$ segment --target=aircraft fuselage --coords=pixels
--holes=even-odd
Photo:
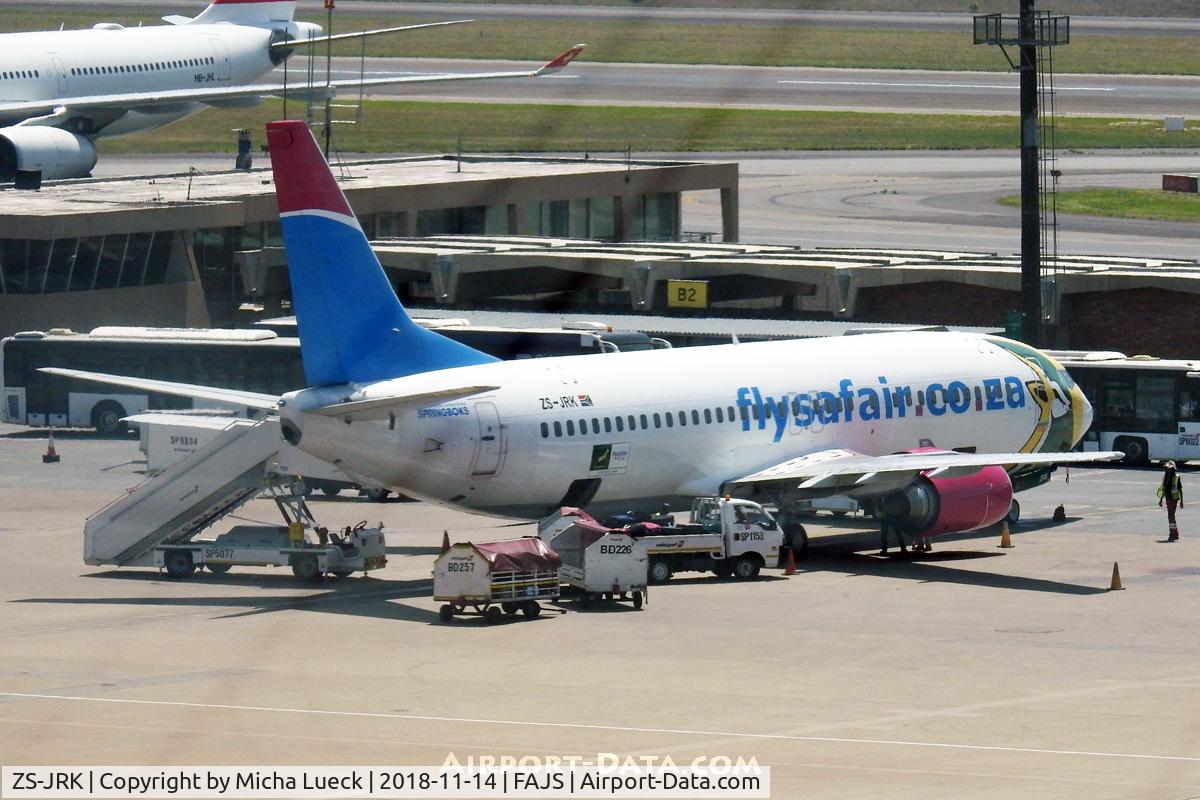
[[[586,357],[549,358],[440,370],[358,387],[311,389],[285,396],[281,415],[301,430],[300,447],[353,473],[368,476],[406,494],[501,516],[532,517],[569,500],[575,482],[600,480],[587,506],[597,513],[718,492],[722,483],[801,455],[839,447],[874,456],[926,446],[983,453],[1069,451],[1090,424],[1091,409],[1071,379],[1046,355],[1008,340],[958,333],[917,332],[690,348]],[[500,385],[499,390],[401,413],[389,420],[351,423],[302,411],[335,402],[403,395],[467,385]]]

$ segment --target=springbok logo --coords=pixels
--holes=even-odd
[[[1008,340],[995,340],[998,345],[1020,359],[1034,374],[1025,384],[1033,401],[1037,414],[1031,433],[1018,452],[1030,453],[1040,451],[1067,451],[1073,446],[1076,436],[1072,404],[1079,399],[1075,395],[1079,391],[1060,364],[1044,353],[1021,343]]]

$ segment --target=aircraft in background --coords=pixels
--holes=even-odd
[[[470,20],[432,23],[327,36],[318,25],[293,21],[296,0],[215,0],[197,17],[166,16],[167,25],[130,28],[104,22],[86,30],[9,33],[0,35],[0,181],[12,182],[18,171],[38,171],[45,180],[86,177],[97,161],[94,139],[150,130],[184,118],[209,107],[245,107],[285,91],[280,84],[260,82],[298,48],[340,40],[456,24]],[[341,87],[540,76],[564,68],[583,48],[579,44],[536,70],[484,73],[450,73],[287,85],[287,93],[324,98]]]
[[[1059,463],[1107,460],[1122,454],[1069,452],[1092,422],[1092,409],[1072,379],[1050,356],[1016,341],[967,333],[913,332],[618,353],[600,359],[556,358],[503,362],[413,324],[398,300],[306,124],[287,120],[267,128],[306,379],[311,388],[277,396],[55,368],[44,372],[244,406],[278,413],[285,440],[349,473],[420,498],[496,515],[537,518],[560,506],[584,506],[599,515],[668,503],[678,508],[694,497],[733,491],[774,502],[786,516],[797,500],[834,493],[868,500],[901,529],[924,535],[970,530],[997,522],[1008,513],[1014,492],[1010,474]]]

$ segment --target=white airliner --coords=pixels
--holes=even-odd
[[[296,49],[335,40],[454,24],[450,21],[323,37],[320,25],[293,21],[296,0],[215,0],[196,18],[167,16],[168,25],[127,28],[109,22],[84,30],[0,34],[0,181],[12,181],[17,171],[40,171],[46,180],[87,176],[97,161],[94,139],[153,129],[196,113],[207,107],[242,107],[283,92],[281,84],[261,82]],[[523,77],[535,77],[564,68],[583,48],[579,44],[538,69],[512,72],[432,74],[329,82],[330,88],[389,85],[402,83]],[[327,84],[290,81],[287,92],[324,98]]]
[[[311,388],[276,396],[54,368],[46,372],[159,392],[234,403],[278,413],[286,440],[349,473],[421,498],[495,515],[536,518],[562,505],[582,506],[601,514],[732,491],[772,500],[786,513],[793,501],[826,493],[867,498],[904,530],[925,535],[975,529],[1003,519],[1013,498],[1010,475],[1056,463],[1115,459],[1120,453],[1068,453],[1091,423],[1092,409],[1068,374],[1050,356],[1016,341],[962,333],[911,332],[502,362],[413,324],[399,302],[306,125],[289,121],[268,124],[268,135],[306,376]]]

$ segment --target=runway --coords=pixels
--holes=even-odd
[[[586,61],[586,56],[562,73],[533,79],[384,87],[370,90],[370,97],[381,98],[485,102],[724,107],[913,113],[1018,114],[1018,76],[1006,73],[693,65],[615,64]],[[1059,115],[1142,117],[1187,116],[1200,106],[1200,76],[1060,75],[1056,79],[1056,110]],[[517,70],[539,66],[531,62],[422,59],[367,58],[365,76],[371,78],[445,72]],[[338,58],[334,60],[334,79],[353,80],[360,76],[358,58]],[[288,78],[294,83],[307,73],[303,59],[291,60]],[[324,80],[324,61],[320,61],[318,75]],[[275,79],[283,83],[283,70],[276,70]]]
[[[784,25],[884,30],[971,31],[973,13],[892,12],[734,8],[664,8],[636,5],[614,6],[578,4],[494,3],[444,3],[398,2],[394,0],[338,0],[337,9],[340,14],[356,16],[411,15],[428,18],[521,19],[536,20],[550,18],[565,20],[620,22],[636,25],[645,21],[779,26]],[[1108,35],[1157,35],[1184,36],[1200,34],[1200,19],[1073,15],[1070,22],[1073,33]],[[184,12],[197,12],[204,3],[191,0],[156,0],[152,8]],[[147,9],[145,0],[104,0],[104,7]],[[45,0],[37,5],[47,8],[79,6],[75,0]],[[4,0],[0,6],[29,5],[28,0]],[[312,6],[302,6],[301,12],[320,11]]]
[[[838,152],[771,155],[731,154],[740,163],[740,196],[742,241],[810,246],[900,247],[941,250],[982,250],[1004,254],[1020,253],[1020,209],[996,204],[998,197],[1019,194],[1019,154],[1012,152]],[[1059,252],[1200,259],[1200,240],[1192,224],[1059,214]],[[1195,162],[1192,152],[1101,151],[1060,153],[1060,192],[1093,187],[1152,188],[1161,186],[1161,173],[1191,169]],[[716,192],[687,194],[683,208],[685,230],[720,230],[720,203]]]

